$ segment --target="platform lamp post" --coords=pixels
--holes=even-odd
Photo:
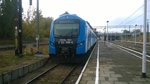
[[[136,23],[135,28],[135,33],[134,31],[135,39],[135,44],[136,46],[137,36],[136,38],[137,34],[136,31],[137,25]]]
[[[129,24],[129,29],[128,40],[128,42],[130,37],[131,39],[130,35],[131,36],[130,28],[131,26]]]
[[[106,27],[103,28],[104,33],[102,34],[104,34],[103,36],[103,40],[105,43],[106,39]]]
[[[125,42],[127,41],[127,36],[126,38],[127,34],[126,25],[125,27],[124,33],[125,35],[124,34]]]
[[[147,21],[146,23],[147,19],[147,0],[144,0],[144,19],[143,24],[144,22],[143,35],[143,50],[142,63],[142,77],[145,78],[147,77],[146,72],[146,43],[147,45],[146,33]]]
[[[121,36],[121,42],[123,42],[123,30],[120,31],[122,31]]]
[[[147,19],[147,42],[149,42],[149,19]]]
[[[107,39],[106,39],[108,43],[109,38],[108,37],[108,25],[109,21],[107,21]]]

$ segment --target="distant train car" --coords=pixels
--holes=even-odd
[[[90,24],[89,23],[78,16],[74,14],[64,13],[66,14],[60,15],[60,17],[53,21],[51,27],[50,35],[49,40],[49,53],[50,57],[57,60],[67,62],[65,61],[75,62],[79,62],[86,58],[86,55],[88,52],[96,42],[97,41],[97,37],[95,33],[94,33],[92,28]]]

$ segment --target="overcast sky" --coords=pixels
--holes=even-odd
[[[93,26],[106,25],[106,21],[109,20],[110,24],[119,24],[120,21],[124,19],[131,15],[131,14],[143,5],[144,0],[39,0],[40,2],[40,10],[42,10],[42,13],[44,17],[54,17],[55,20],[58,16],[66,11],[67,11],[72,14],[76,14],[80,16],[82,18],[88,21]],[[26,13],[26,12],[29,7],[29,0],[22,0],[23,2],[24,13]],[[36,0],[33,0],[33,7],[36,8]]]

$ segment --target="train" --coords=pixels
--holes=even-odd
[[[61,15],[51,23],[50,35],[49,40],[49,54],[50,58],[54,59],[58,61],[65,62],[81,62],[85,59],[87,58],[87,54],[92,48],[96,43],[97,41],[97,37],[94,31],[93,30],[92,26],[86,21],[78,16],[79,15],[73,14],[69,14],[68,12]]]

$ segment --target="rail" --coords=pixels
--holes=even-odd
[[[44,77],[47,78],[49,80],[47,76],[48,74],[52,72],[55,74],[59,71],[60,73],[63,73],[63,72],[60,72],[60,71],[62,71],[62,70],[60,70],[60,67],[62,68],[62,66],[64,66],[63,64],[56,64],[56,65],[54,65],[53,67],[51,67],[35,77],[24,84],[32,84],[32,83],[41,82],[39,81],[41,78],[44,78]],[[78,65],[73,65],[74,66],[68,67],[68,66],[65,66],[65,67],[68,67],[68,69],[67,69],[67,73],[65,73],[65,75],[63,75],[64,77],[62,77],[58,80],[57,80],[60,84],[65,84],[65,82],[73,72]],[[51,81],[53,81],[53,77],[52,78]],[[56,76],[56,75],[53,75],[53,76]],[[58,76],[58,79],[60,76]],[[54,80],[56,80],[54,79]],[[66,70],[66,69],[65,69]],[[54,71],[54,72],[53,72]],[[55,71],[56,71],[56,72]],[[54,73],[55,72],[55,73]],[[52,75],[51,75],[52,76]]]
[[[122,50],[135,56],[141,59],[142,59],[142,57],[143,54],[140,52],[133,50],[129,48],[123,47],[123,46],[112,43],[113,45]],[[150,57],[149,55],[146,55],[149,59]],[[147,60],[147,62],[150,62],[150,60]],[[140,54],[138,55],[137,55],[135,54]],[[140,55],[141,55],[140,57],[139,55]],[[134,52],[134,53],[133,54],[133,52]]]
[[[68,73],[66,77],[61,81],[61,84],[66,84],[64,82],[68,79],[66,78],[70,78],[69,77],[75,69],[77,66],[77,65],[71,69],[70,73]]]
[[[25,84],[29,84],[35,81],[42,76],[51,70],[57,67],[58,66],[60,65],[58,64],[54,65],[54,66],[49,68],[43,72],[32,79],[26,82]]]

